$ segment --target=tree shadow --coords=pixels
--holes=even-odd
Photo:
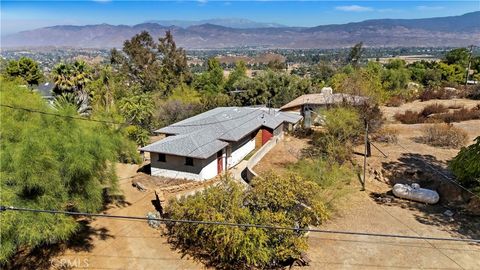
[[[387,172],[386,175],[389,184],[393,186],[398,183],[407,184],[418,183],[421,187],[436,190],[440,196],[440,202],[434,205],[430,205],[423,203],[406,200],[395,197],[391,191],[384,193],[371,193],[370,195],[377,203],[385,205],[400,207],[414,211],[415,220],[423,224],[432,225],[450,233],[455,237],[463,236],[462,237],[480,239],[480,216],[472,213],[466,207],[467,203],[472,199],[472,195],[455,184],[450,181],[454,179],[453,174],[449,171],[445,162],[440,161],[431,155],[424,155],[413,153],[405,153],[396,161],[382,163],[383,169]],[[448,209],[451,213],[445,213]]]
[[[1,265],[1,269],[71,269],[75,267],[75,262],[64,261],[56,259],[56,257],[63,255],[66,250],[72,250],[76,252],[90,252],[94,247],[93,241],[95,237],[101,240],[106,240],[114,237],[105,227],[95,228],[90,225],[90,220],[83,219],[78,221],[78,227],[77,232],[66,241],[61,243],[46,244],[30,249],[27,248],[20,250],[10,259],[9,263],[5,265]]]

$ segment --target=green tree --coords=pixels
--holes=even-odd
[[[237,61],[239,62],[236,62],[234,70],[229,74],[228,79],[225,85],[225,90],[230,91],[235,90],[234,85],[234,84],[242,79],[247,78],[247,68],[245,62],[241,61]]]
[[[468,63],[470,56],[470,51],[466,48],[456,48],[446,53],[444,60],[445,63],[451,65],[455,64],[459,65],[464,68],[468,67]]]
[[[181,48],[177,48],[172,35],[170,31],[165,32],[165,37],[159,38],[158,44],[146,30],[125,41],[121,52],[115,49],[111,50],[111,63],[122,73],[128,78],[131,84],[138,84],[143,92],[159,92],[164,97],[168,96],[175,87],[184,82],[189,82],[191,78],[190,72],[187,65],[187,61],[185,51]]]
[[[475,143],[474,143],[467,147],[463,147],[454,159],[450,161],[449,166],[459,181],[464,185],[470,188],[474,188],[479,196],[480,194],[480,136],[475,139]]]
[[[85,94],[84,89],[87,83],[91,81],[92,76],[92,72],[91,67],[84,62],[85,61],[77,60],[72,63],[62,63],[58,64],[53,68],[52,73],[52,78],[55,84],[54,93],[61,94],[65,92],[69,92],[74,93],[78,95]]]
[[[201,92],[205,92],[211,94],[216,94],[224,92],[224,83],[223,70],[219,62],[216,58],[211,58],[207,60],[207,71],[203,72],[195,77],[193,83],[194,88]]]
[[[12,109],[2,108],[0,114],[2,121],[2,138],[0,145],[2,152],[0,166],[0,192],[1,204],[41,209],[93,212],[99,211],[104,204],[104,196],[116,192],[117,182],[114,163],[122,156],[129,156],[138,159],[134,144],[126,140],[122,130],[114,130],[105,124],[86,121],[81,121]],[[76,231],[78,224],[73,216],[7,211],[1,213],[0,236],[2,244],[0,248],[0,262],[7,264],[10,256],[20,249],[36,247],[40,245],[56,243],[69,239]],[[40,96],[10,82],[0,81],[0,91],[3,103],[15,106],[48,112],[54,112]],[[73,108],[66,107],[57,113],[67,116],[79,116]]]
[[[363,42],[359,42],[353,46],[347,58],[347,63],[352,65],[355,67],[357,67],[360,62],[364,51],[363,46]]]
[[[177,48],[176,44],[169,29],[165,34],[165,37],[159,38],[158,48],[158,52],[161,56],[162,71],[161,72],[162,75],[161,80],[166,90],[167,95],[176,87],[185,82],[190,82],[192,78],[187,63],[187,59],[185,51],[181,48]]]
[[[411,77],[410,71],[406,68],[406,64],[404,60],[394,59],[389,61],[390,62],[385,65],[385,69],[382,74],[382,78],[383,84],[386,90],[392,91],[405,90],[407,87]]]
[[[318,110],[317,114],[322,116],[324,131],[315,133],[313,140],[313,146],[305,153],[308,155],[314,157],[321,157],[330,161],[341,164],[350,159],[353,152],[352,142],[362,133],[363,128],[358,111],[353,108],[345,107],[335,107],[331,108]]]
[[[155,110],[155,104],[150,93],[144,93],[137,91],[132,94],[125,97],[119,101],[118,106],[119,110],[121,114],[131,125],[127,129],[128,134],[129,138],[138,143],[138,145],[143,146],[147,144],[149,140],[150,128]]]
[[[334,75],[331,82],[334,89],[340,93],[344,93],[369,97],[373,103],[377,103],[385,101],[388,95],[383,86],[381,78],[382,68],[380,64],[373,62],[369,62],[366,67],[362,67],[354,70],[347,70],[341,73],[338,73]]]
[[[10,60],[7,64],[5,70],[7,76],[12,77],[18,77],[30,85],[38,85],[43,79],[43,75],[41,71],[37,62],[32,59],[26,57],[22,57],[18,60]]]

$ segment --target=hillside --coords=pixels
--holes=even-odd
[[[222,48],[233,47],[302,48],[336,48],[349,46],[362,40],[366,46],[374,47],[385,46],[389,47],[414,46],[423,47],[466,46],[480,43],[480,11],[457,16],[422,19],[390,19],[370,20],[354,23],[320,26],[307,28],[303,27],[274,27],[234,28],[217,25],[209,23],[185,27],[175,26],[164,26],[154,22],[140,24],[132,26],[124,25],[112,25],[106,24],[79,26],[54,26],[25,31],[4,37],[2,41],[2,47],[18,47],[63,46],[91,48],[103,48],[118,47],[122,45],[123,41],[144,30],[149,32],[156,37],[163,35],[166,30],[172,30],[177,44],[188,49]]]

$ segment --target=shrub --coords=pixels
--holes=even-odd
[[[401,97],[397,96],[393,96],[387,101],[385,105],[389,107],[399,107],[404,104],[404,100]]]
[[[436,104],[431,105],[427,106],[419,113],[409,110],[408,110],[403,113],[398,113],[394,115],[394,118],[404,124],[431,123],[436,123],[443,122],[448,123],[465,121],[469,120],[480,119],[480,105],[469,109],[463,107],[459,110],[455,110],[452,112],[448,112],[448,108],[442,105]]]
[[[305,154],[311,157],[314,156],[320,156],[334,160],[338,162],[342,163],[346,160],[350,159],[352,152],[352,141],[359,137],[363,130],[363,127],[360,121],[359,114],[356,109],[343,107],[338,107],[325,110],[321,110],[319,114],[323,114],[325,118],[324,125],[325,130],[322,132],[317,132],[313,138],[313,147],[308,148]]]
[[[469,109],[465,108],[464,107],[458,110],[456,110],[450,113],[438,115],[437,118],[441,119],[442,120],[446,123],[458,122],[476,119],[480,119],[480,105],[476,105],[478,106]]]
[[[398,113],[394,115],[394,118],[404,124],[413,124],[422,123],[426,120],[425,119],[422,115],[417,112],[410,110],[408,110],[403,113]]]
[[[419,139],[420,142],[439,147],[458,148],[466,144],[468,136],[466,132],[462,129],[453,126],[449,124],[433,124],[435,125],[430,125],[424,128],[423,134]]]
[[[386,143],[392,143],[396,144],[398,141],[398,136],[397,138],[398,131],[397,129],[389,127],[379,130],[377,133],[373,134],[372,138],[374,141]]]
[[[422,102],[427,101],[433,99],[451,99],[457,96],[457,93],[453,91],[446,90],[446,89],[442,87],[437,89],[431,88],[427,89],[421,93],[419,97]]]
[[[171,201],[167,209],[171,218],[236,223],[261,224],[274,226],[306,228],[310,225],[319,225],[328,215],[325,207],[318,195],[321,190],[317,184],[292,174],[287,177],[281,177],[274,175],[270,175],[265,178],[255,178],[252,182],[252,188],[245,192],[239,184],[227,179],[220,184],[189,197]],[[209,264],[221,269],[273,269],[282,267],[287,263],[299,258],[308,246],[306,237],[303,232],[287,230],[271,230],[249,227],[218,226],[206,224],[167,224],[170,242],[197,258],[208,260]]]
[[[478,194],[480,195],[480,155],[480,136],[475,139],[475,143],[467,147],[462,148],[455,158],[449,162],[449,166],[457,178],[460,182],[468,187],[476,188]]]
[[[480,85],[478,85],[472,88],[472,89],[467,96],[468,98],[476,100],[480,100]]]
[[[433,114],[443,113],[448,111],[448,108],[440,104],[435,103],[435,104],[428,105],[425,107],[424,108],[420,114],[424,117],[427,117]]]
[[[344,142],[348,140],[356,137],[361,134],[362,126],[359,115],[355,109],[344,107],[337,107],[326,110],[322,110],[320,113],[324,115],[325,119],[324,126],[328,134],[338,139],[339,141]]]
[[[315,159],[303,159],[288,167],[289,171],[299,175],[306,179],[312,180],[320,186],[322,190],[319,195],[327,204],[327,206],[332,207],[334,201],[340,198],[348,193],[348,191],[345,187],[349,185],[355,176],[355,169],[349,164],[339,164],[330,160],[322,158],[317,158]]]

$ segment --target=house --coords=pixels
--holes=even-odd
[[[281,107],[280,110],[286,112],[293,112],[304,116],[309,113],[323,107],[326,107],[337,104],[342,104],[346,103],[351,105],[356,106],[362,105],[366,103],[367,99],[366,97],[352,95],[348,94],[340,93],[335,93],[334,95],[332,88],[328,87],[323,87],[321,93],[307,94],[299,97]]]
[[[284,130],[296,124],[301,120],[301,116],[289,113],[281,112],[275,109],[243,107],[219,107],[155,131],[156,133],[166,135],[166,138],[139,149],[150,154],[152,175],[183,179],[202,180],[210,179],[220,174],[226,169],[233,167],[245,158],[249,153],[265,144],[271,139],[281,136]]]

